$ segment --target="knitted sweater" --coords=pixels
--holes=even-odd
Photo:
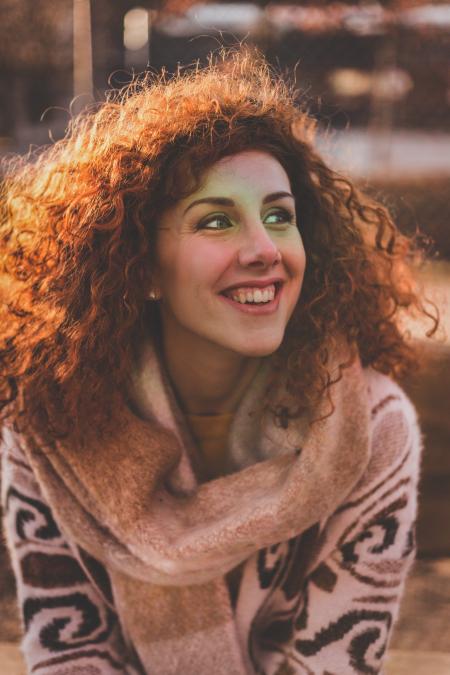
[[[400,388],[388,378],[368,369],[365,373],[370,405],[370,460],[361,478],[334,512],[296,536],[259,551],[244,564],[237,597],[229,600],[247,675],[346,675],[381,672],[383,659],[397,614],[405,578],[414,556],[414,528],[421,442],[413,407]],[[3,441],[2,500],[5,530],[16,580],[24,632],[22,648],[30,672],[46,675],[103,675],[159,672],[141,667],[133,654],[133,646],[121,628],[121,621],[106,568],[63,533],[57,519],[46,501],[21,446],[21,439],[5,428]]]

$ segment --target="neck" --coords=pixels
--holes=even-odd
[[[185,412],[193,414],[216,414],[235,411],[247,387],[253,378],[260,364],[260,359],[243,356],[230,351],[222,349],[206,341],[199,345],[198,337],[191,343],[188,339],[172,344],[171,339],[163,339],[163,355],[168,373],[181,407]]]

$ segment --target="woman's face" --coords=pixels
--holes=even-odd
[[[287,324],[299,297],[305,266],[305,252],[296,222],[295,205],[288,176],[279,162],[267,152],[250,150],[222,159],[205,172],[203,184],[199,190],[167,209],[159,219],[156,248],[158,264],[155,273],[155,284],[161,295],[160,307],[163,324],[164,341],[201,350],[214,345],[217,349],[252,357],[269,355],[278,348],[283,338]]]

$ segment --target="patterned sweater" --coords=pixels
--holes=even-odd
[[[290,540],[259,551],[244,568],[237,595],[230,600],[236,619],[236,627],[248,666],[248,672],[263,675],[346,675],[381,672],[383,659],[397,614],[404,581],[414,557],[414,528],[421,442],[413,407],[400,388],[385,376],[372,372],[367,378],[371,407],[371,459],[363,476],[347,498],[330,517]],[[64,535],[46,501],[21,449],[20,439],[5,429],[3,436],[3,468],[2,499],[5,531],[16,579],[24,633],[22,648],[30,672],[44,675],[121,675],[142,672],[133,654],[133,648],[123,631],[105,568]]]

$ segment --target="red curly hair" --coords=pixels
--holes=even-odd
[[[403,337],[397,319],[400,310],[414,307],[426,313],[411,281],[410,263],[417,254],[413,241],[398,232],[387,210],[356,189],[349,180],[330,169],[313,148],[314,122],[297,102],[295,92],[279,77],[273,74],[262,57],[248,48],[221,52],[210,60],[208,67],[187,69],[170,78],[153,76],[113,94],[97,109],[74,119],[65,138],[32,157],[10,161],[4,176],[0,224],[2,259],[1,273],[0,368],[3,415],[48,437],[112,423],[110,414],[115,397],[125,392],[135,349],[147,327],[146,298],[150,287],[155,235],[153,223],[164,208],[197,189],[205,169],[223,157],[251,148],[267,151],[282,163],[292,183],[307,260],[307,266],[300,298],[277,356],[289,370],[289,389],[296,394],[300,410],[310,407],[331,383],[327,356],[331,341],[339,334],[358,349],[363,364],[398,377],[410,369],[417,360],[413,345]]]

